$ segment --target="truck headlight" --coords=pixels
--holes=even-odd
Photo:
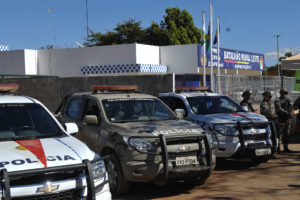
[[[94,179],[101,179],[105,176],[106,172],[105,164],[103,160],[99,160],[101,161],[93,162],[91,164],[92,172]],[[96,157],[95,158],[95,159],[100,157],[98,156]]]
[[[236,136],[229,136],[220,135],[216,136],[218,137],[219,142],[236,142],[234,143],[239,142],[239,138]]]
[[[222,125],[220,124],[215,126],[215,130],[219,133],[223,134],[222,135],[218,134],[217,135],[219,141],[222,142],[238,142],[239,140],[236,133],[237,133],[237,129],[232,125]]]
[[[216,131],[222,134],[227,135],[236,135],[237,129],[232,125],[223,125],[219,124],[221,125],[216,125],[215,128]]]
[[[128,145],[137,150],[141,152],[150,153],[155,153],[156,151],[156,146],[155,142],[152,142],[144,139],[138,138],[129,138],[128,136],[124,136],[124,140]]]

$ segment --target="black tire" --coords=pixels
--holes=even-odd
[[[109,176],[110,176],[111,180],[109,183],[110,187],[110,190],[113,195],[120,195],[125,194],[129,191],[130,187],[130,182],[126,180],[125,180],[121,165],[120,166],[120,162],[117,156],[113,153],[114,154],[110,154],[110,166],[107,168]]]

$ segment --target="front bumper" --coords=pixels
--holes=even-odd
[[[138,153],[137,157],[143,155],[145,155],[144,159],[135,160],[133,159],[122,160],[123,164],[123,170],[125,178],[128,180],[136,182],[149,182],[159,180],[163,182],[170,178],[177,177],[184,177],[188,174],[198,175],[196,177],[203,176],[208,176],[206,178],[210,175],[212,168],[212,152],[210,144],[205,134],[200,134],[202,135],[168,136],[161,135],[157,136],[151,136],[145,137],[141,136],[131,137],[132,138],[159,138],[160,149],[159,153],[149,153],[142,152],[136,149],[131,150]],[[174,140],[190,140],[197,141],[198,150],[197,148],[197,163],[181,166],[176,166],[176,156],[183,157],[183,153],[174,152],[174,146],[186,145],[182,144],[178,145],[174,144]],[[204,149],[202,147],[204,143]],[[187,154],[190,152],[184,152]]]
[[[41,197],[45,199],[85,199],[89,200],[100,199],[111,199],[111,195],[109,190],[108,181],[109,183],[108,177],[106,174],[100,179],[94,180],[91,169],[91,162],[97,162],[101,160],[106,160],[110,157],[101,157],[103,158],[96,159],[92,161],[84,160],[81,164],[53,167],[38,169],[26,170],[11,172],[9,172],[5,169],[1,169],[0,177],[1,183],[2,196],[0,195],[1,199],[9,200],[13,198],[14,199],[35,199]],[[26,185],[22,184],[18,184],[10,185],[14,180],[18,179],[22,180],[23,176],[27,178],[45,175],[49,176],[49,180],[51,180],[51,176],[55,173],[74,173],[75,176],[73,178],[58,180],[60,181],[54,181],[50,183],[38,183]]]
[[[271,148],[272,150],[276,149],[277,145],[277,133],[273,122],[237,122],[236,124],[238,131],[238,135],[227,135],[220,133],[216,133],[215,142],[215,153],[217,157],[230,158],[228,157],[241,158],[255,157],[255,149],[266,149]],[[268,136],[268,133],[258,134],[245,134],[243,127],[246,126],[256,126],[259,125],[269,125],[271,129],[271,137]],[[218,141],[218,134],[223,137],[232,138],[227,141]],[[223,123],[219,123],[214,125],[223,124]],[[232,122],[228,124],[233,124]]]

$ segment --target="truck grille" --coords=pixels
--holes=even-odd
[[[36,196],[32,196],[22,197],[19,198],[17,197],[11,199],[15,200],[71,200],[82,199],[81,196],[82,192],[82,188],[77,188],[75,189],[64,191],[57,193],[48,194]]]
[[[242,125],[242,128],[245,129],[252,129],[250,128],[259,129],[266,129],[268,126],[268,124],[249,124],[245,125]]]
[[[265,133],[261,134],[245,134],[244,136],[246,141],[247,140],[266,140],[268,137],[268,133]]]
[[[13,186],[30,185],[42,183],[49,181],[53,182],[62,180],[73,179],[78,178],[79,175],[85,173],[81,170],[71,170],[73,171],[56,172],[52,173],[48,173],[41,175],[33,175],[20,177],[12,179],[11,180],[10,184]]]
[[[186,152],[172,153],[174,152],[170,153],[170,152],[168,153],[169,159],[176,159],[176,157],[181,157],[194,156],[198,156],[199,151],[188,151],[190,152]]]

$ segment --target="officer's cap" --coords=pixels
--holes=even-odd
[[[261,94],[264,96],[272,96],[271,92],[270,91],[266,91]]]
[[[251,96],[251,92],[248,90],[247,90],[242,93],[242,97],[244,97]]]
[[[280,94],[283,95],[284,94],[288,94],[288,92],[286,88],[281,88],[280,90]]]

